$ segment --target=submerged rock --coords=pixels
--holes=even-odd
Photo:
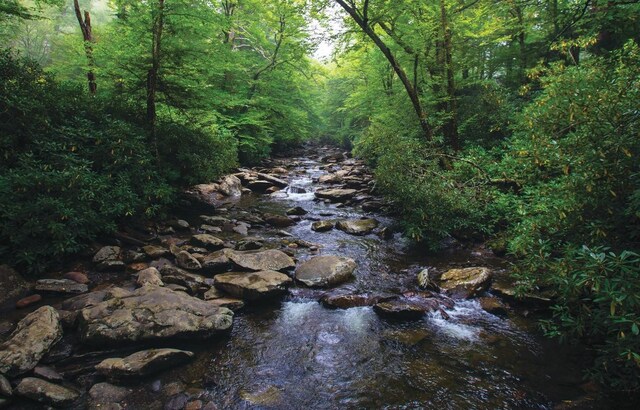
[[[44,306],[29,314],[20,321],[8,340],[0,346],[0,372],[12,376],[24,373],[34,368],[51,347],[61,339],[63,331],[57,311],[50,306]]]
[[[488,268],[482,267],[472,267],[460,269],[452,269],[444,273],[441,277],[440,287],[448,294],[455,297],[464,298],[470,298],[487,289],[491,279],[491,272]]]
[[[352,277],[353,273],[357,266],[356,262],[350,258],[327,255],[329,256],[316,256],[300,264],[296,270],[295,274],[297,280],[310,287],[331,287],[346,281]]]
[[[291,269],[295,267],[295,261],[282,251],[270,249],[272,250],[258,251],[228,251],[226,254],[231,261],[240,268],[255,271],[260,271],[273,270],[278,271]]]
[[[335,224],[333,221],[325,220],[322,221],[312,222],[311,228],[313,231],[320,232],[324,232],[332,230],[334,228]]]
[[[346,233],[354,235],[366,235],[372,232],[376,228],[378,227],[379,223],[376,219],[360,219],[358,220],[341,220],[336,223],[336,228],[345,232]]]
[[[19,395],[38,402],[45,404],[57,406],[68,406],[80,396],[77,391],[37,378],[29,377],[20,381],[16,389],[16,393]]]
[[[204,301],[183,293],[160,287],[142,287],[133,292],[119,289],[116,296],[82,310],[80,318],[80,331],[82,340],[91,344],[99,344],[103,343],[118,344],[170,338],[208,338],[227,330],[232,326],[233,312],[228,309],[216,307]]]
[[[254,272],[234,272],[226,273],[215,276],[214,283],[216,287],[238,298],[249,300],[255,300],[272,298],[283,294],[288,286],[292,283],[292,279],[283,273],[271,270]]]
[[[92,386],[88,393],[91,400],[92,408],[103,408],[110,409],[118,407],[110,407],[109,405],[121,402],[127,398],[131,394],[131,390],[124,387],[114,385],[106,382],[102,382]]]
[[[124,358],[112,358],[104,360],[96,366],[96,370],[107,377],[116,379],[136,377],[143,377],[184,363],[192,359],[194,355],[192,352],[175,349],[163,348],[165,349],[153,349],[137,352]]]
[[[136,284],[140,287],[148,285],[155,286],[164,286],[160,272],[155,268],[151,267],[140,271],[137,275]]]

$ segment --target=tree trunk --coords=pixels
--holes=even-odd
[[[147,77],[147,124],[149,128],[151,140],[153,142],[157,160],[159,157],[158,144],[156,130],[157,115],[156,110],[156,96],[159,80],[159,74],[161,58],[161,44],[164,22],[164,0],[158,0],[157,8],[154,12],[152,35],[153,35],[152,44],[152,67],[148,70]]]
[[[443,127],[443,132],[451,147],[456,151],[460,151],[460,144],[457,126],[457,108],[455,92],[456,91],[452,53],[452,37],[450,28],[445,4],[445,0],[440,0],[441,23],[442,37],[442,53],[446,78],[446,110],[448,118]]]
[[[95,60],[93,54],[93,44],[95,41],[92,32],[90,13],[88,11],[84,11],[84,19],[81,12],[78,0],[74,0],[74,10],[82,32],[83,36],[85,52],[87,58],[88,68],[87,76],[89,91],[91,95],[95,95],[97,91],[97,87],[96,78],[94,70],[95,64]]]
[[[433,136],[433,131],[426,117],[426,114],[419,99],[419,96],[407,75],[389,48],[379,36],[375,32],[368,20],[367,13],[368,1],[365,1],[363,13],[359,13],[353,2],[348,3],[344,0],[335,0],[352,18],[364,32],[374,43],[383,54],[392,67],[402,83],[411,101],[414,110],[419,120],[423,134],[427,141],[431,141]]]

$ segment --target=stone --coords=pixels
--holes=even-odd
[[[372,306],[384,300],[388,300],[390,296],[363,294],[328,294],[324,294],[319,301],[326,307],[330,308],[347,309],[357,307]]]
[[[142,270],[146,269],[151,266],[150,265],[146,263],[142,262],[137,262],[139,263],[135,263],[128,265],[127,264],[126,270],[127,272],[132,273],[136,273]]]
[[[284,180],[274,176],[264,173],[257,173],[258,178],[267,181],[276,186],[280,188],[284,188],[288,186],[288,182]]]
[[[205,339],[225,331],[232,327],[233,312],[228,309],[215,307],[209,303],[186,294],[161,287],[144,287],[131,292],[119,289],[112,298],[82,310],[79,318],[81,339],[86,343],[95,345],[108,344],[122,344],[172,338],[195,339]]]
[[[261,239],[257,238],[244,238],[236,243],[235,249],[239,251],[245,251],[261,249],[263,247],[263,243]]]
[[[274,186],[271,182],[263,180],[256,180],[248,183],[247,186],[251,191],[259,193],[266,193],[268,190]]]
[[[174,220],[170,221],[167,222],[167,225],[175,229],[180,230],[187,230],[190,228],[190,224],[187,221],[179,219],[178,220]]]
[[[72,280],[66,279],[41,279],[36,282],[35,289],[36,291],[63,294],[77,294],[86,293],[88,290],[88,286],[85,284],[78,283]]]
[[[139,272],[138,273],[136,281],[137,286],[141,287],[144,286],[164,286],[160,272],[155,268],[151,267],[146,269]]]
[[[163,370],[183,364],[191,360],[194,356],[193,352],[175,349],[165,348],[140,351],[123,358],[110,358],[104,360],[96,366],[96,370],[100,373],[112,379],[123,379],[135,377],[144,377],[159,372]]]
[[[149,258],[153,259],[157,259],[166,256],[170,255],[170,251],[167,249],[163,247],[154,245],[147,245],[142,248],[144,252]]]
[[[41,365],[37,365],[33,370],[33,374],[39,378],[49,381],[54,382],[60,382],[64,380],[63,376],[51,367]]]
[[[186,271],[171,265],[168,265],[161,268],[160,272],[162,279],[165,284],[173,284],[185,287],[185,290],[194,295],[199,293],[202,288],[208,288],[205,282],[205,277],[192,273]],[[171,288],[175,290],[172,286]]]
[[[299,206],[288,209],[286,212],[287,215],[302,216],[308,214],[308,212],[303,208]]]
[[[395,299],[385,301],[378,303],[373,306],[374,311],[379,315],[390,319],[405,320],[417,320],[423,317],[428,312],[438,310],[440,305],[436,298],[420,298],[400,297]]]
[[[233,310],[231,311],[236,311],[243,308],[245,304],[241,299],[229,298],[221,297],[223,298],[217,298],[209,301],[214,305],[219,307],[223,307]]]
[[[218,250],[224,247],[224,241],[212,235],[208,234],[199,234],[193,236],[190,241],[191,245],[199,246],[211,251],[214,250]]]
[[[9,397],[13,396],[13,389],[10,383],[7,378],[0,374],[0,396]]]
[[[228,175],[221,178],[219,185],[219,191],[226,196],[230,197],[234,197],[241,196],[242,192],[242,184],[241,180],[237,177],[233,175]]]
[[[328,189],[324,190],[319,190],[315,192],[315,196],[321,199],[325,199],[329,200],[333,202],[343,202],[353,197],[357,192],[355,189]]]
[[[383,202],[377,201],[368,201],[363,203],[362,202],[362,207],[363,211],[368,212],[379,212],[385,206]]]
[[[348,257],[330,256],[316,256],[301,263],[297,268],[295,274],[296,280],[310,287],[331,287],[346,281],[352,277],[353,273],[357,266],[356,262]]]
[[[506,307],[498,298],[492,297],[481,297],[477,299],[482,309],[489,313],[499,316],[505,316],[508,312]]]
[[[272,226],[280,228],[288,227],[296,224],[296,222],[290,218],[280,215],[265,213],[263,217],[266,223]]]
[[[59,320],[59,316],[56,310],[50,306],[43,306],[28,315],[20,321],[8,340],[0,346],[0,373],[12,376],[19,375],[33,369],[50,348],[61,339],[63,331]]]
[[[312,223],[311,228],[313,231],[320,232],[324,232],[332,230],[334,228],[335,224],[333,221],[325,220],[321,221],[317,221]]]
[[[38,294],[34,294],[27,297],[23,298],[16,302],[16,308],[20,309],[23,308],[30,306],[41,301],[42,300],[42,296]]]
[[[105,246],[100,249],[93,257],[93,262],[97,265],[97,269],[103,271],[107,271],[124,269],[125,265],[121,259],[122,255],[122,251],[120,247],[116,246]]]
[[[206,301],[222,298],[224,297],[224,295],[221,291],[214,287],[213,287],[204,293],[203,298]]]
[[[176,256],[176,261],[177,265],[184,269],[193,270],[198,270],[202,268],[200,262],[192,255],[186,251],[180,251]]]
[[[336,228],[346,233],[353,235],[366,235],[372,232],[376,228],[378,227],[379,223],[376,219],[360,219],[358,220],[341,220],[336,223]]]
[[[74,390],[40,379],[31,377],[26,378],[21,380],[16,389],[16,393],[21,396],[44,404],[56,406],[67,406],[74,402],[80,395]]]
[[[255,271],[261,271],[272,270],[279,271],[291,269],[295,267],[295,263],[291,257],[281,251],[272,249],[271,250],[257,251],[247,251],[243,252],[237,251],[228,251],[227,256],[234,264],[243,269]]]
[[[124,387],[114,385],[106,382],[104,382],[93,385],[89,391],[89,397],[93,400],[94,404],[102,405],[121,402],[127,398],[131,394],[131,390]]]
[[[455,269],[449,270],[442,275],[440,279],[440,287],[446,293],[451,296],[468,299],[487,289],[491,280],[491,272],[488,268],[482,267],[469,267],[471,268]]]
[[[202,268],[202,272],[209,274],[215,274],[225,272],[230,270],[234,266],[228,255],[229,250],[224,250],[218,251],[204,256],[201,264]]]
[[[88,284],[90,281],[88,277],[85,273],[81,272],[68,272],[64,274],[64,278],[75,282],[81,284]]]
[[[417,276],[418,284],[421,289],[439,290],[439,288],[437,284],[431,279],[430,272],[428,268],[427,268],[420,271]]]
[[[211,234],[216,233],[221,233],[222,231],[223,230],[219,227],[217,227],[205,224],[202,224],[199,229],[200,231]]]
[[[246,223],[242,222],[238,222],[234,227],[233,225],[232,231],[242,236],[247,236],[248,234],[248,230],[250,229],[250,225]]]
[[[240,398],[245,401],[249,403],[251,406],[255,406],[261,408],[266,408],[277,407],[282,401],[282,394],[281,390],[274,386],[268,386],[268,387],[258,391],[254,391],[250,392],[244,390],[240,392]]]
[[[30,288],[30,284],[21,276],[17,272],[7,265],[0,265],[0,289],[3,289],[0,293],[0,306],[7,302],[19,298],[27,293]]]
[[[286,288],[292,283],[292,279],[283,273],[271,270],[265,270],[256,272],[233,272],[221,274],[214,277],[214,283],[216,287],[238,298],[249,300],[267,299],[279,296],[286,292]]]
[[[216,216],[200,215],[200,219],[206,224],[215,227],[221,227],[231,222],[229,219],[220,216]]]

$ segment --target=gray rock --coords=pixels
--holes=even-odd
[[[255,271],[260,271],[273,270],[278,271],[291,269],[295,267],[295,263],[291,257],[281,251],[270,249],[272,250],[258,251],[247,251],[243,252],[237,251],[228,251],[227,254],[228,258],[236,265],[240,268]]]
[[[334,256],[317,256],[303,262],[297,267],[295,275],[297,280],[310,287],[331,287],[346,281],[352,277],[353,273],[357,266],[356,262],[350,258]]]
[[[184,269],[193,270],[198,270],[202,268],[200,262],[192,255],[186,251],[180,251],[176,256],[176,261],[177,265]]]
[[[439,302],[434,298],[414,298],[400,297],[398,298],[377,303],[373,308],[378,315],[392,319],[403,320],[417,320],[423,317],[428,312],[436,310],[439,308]]]
[[[166,369],[183,364],[192,359],[194,355],[192,352],[175,349],[164,348],[162,349],[153,349],[137,352],[124,358],[112,358],[104,360],[96,366],[96,370],[100,373],[112,379],[119,379],[135,377],[142,377],[159,372]]]
[[[276,227],[281,228],[288,227],[296,224],[296,222],[290,218],[285,216],[267,213],[263,215],[265,221],[270,225]]]
[[[223,230],[219,227],[217,227],[205,224],[202,224],[199,229],[204,232],[212,234],[213,233],[221,233],[222,231]]]
[[[470,298],[487,289],[491,280],[491,272],[488,268],[482,267],[472,267],[460,269],[452,269],[444,273],[440,279],[440,287],[448,294],[455,297],[464,298]]]
[[[205,248],[208,250],[218,250],[224,247],[224,241],[212,235],[208,234],[199,234],[193,236],[190,241],[191,244]]]
[[[96,253],[93,258],[93,262],[97,265],[97,269],[103,271],[117,270],[124,269],[125,265],[123,261],[121,260],[122,256],[122,251],[120,247],[116,246],[105,246]]]
[[[208,301],[216,306],[220,307],[224,307],[233,310],[231,311],[236,311],[243,308],[245,304],[241,299],[230,298],[222,297],[223,298],[218,298]]]
[[[288,182],[281,179],[268,174],[262,173],[258,173],[257,176],[263,180],[267,181],[276,186],[280,188],[284,188],[288,186]]]
[[[0,375],[0,396],[9,397],[13,396],[13,390],[11,385],[9,381],[1,374]]]
[[[286,213],[288,215],[302,216],[308,214],[308,212],[303,208],[299,206],[295,207],[294,207],[287,210]]]
[[[211,226],[217,227],[221,227],[231,222],[229,219],[222,217],[218,216],[214,216],[200,215],[200,219],[205,223]]]
[[[157,259],[166,256],[170,255],[170,251],[167,249],[163,247],[154,245],[147,245],[142,248],[145,254],[149,257],[153,259]]]
[[[3,289],[0,293],[0,305],[23,296],[29,291],[30,287],[29,283],[14,270],[7,265],[0,265],[0,289]]]
[[[79,397],[79,393],[71,389],[36,378],[29,377],[20,381],[16,389],[16,393],[21,396],[45,404],[56,406],[68,406]]]
[[[376,219],[360,219],[358,220],[341,220],[336,223],[336,228],[345,232],[346,233],[354,235],[366,235],[372,232],[376,228],[378,227],[379,223]]]
[[[63,294],[79,294],[84,293],[88,291],[88,285],[79,283],[69,279],[41,279],[36,282],[35,290],[39,292],[45,292]]]
[[[327,199],[333,202],[343,202],[353,197],[357,192],[355,189],[328,189],[326,190],[320,190],[315,192],[315,197],[322,199]]]
[[[0,372],[12,376],[18,375],[33,369],[50,348],[61,339],[63,331],[59,320],[59,316],[56,310],[50,306],[44,306],[29,314],[20,321],[8,340],[0,346]]]
[[[244,222],[238,222],[232,229],[232,231],[237,233],[243,236],[247,236],[248,234],[248,230],[250,229],[250,225]]]
[[[263,247],[263,243],[261,239],[257,238],[246,238],[237,242],[235,248],[236,250],[243,251],[255,250],[259,249]]]
[[[54,369],[47,366],[39,365],[34,368],[33,373],[36,377],[49,381],[54,382],[60,382],[64,380],[63,376]]]
[[[140,287],[148,285],[151,286],[164,286],[160,272],[155,268],[151,267],[140,271],[137,275],[136,284]]]
[[[171,265],[168,265],[161,268],[160,273],[161,273],[163,282],[167,284],[173,284],[185,287],[185,290],[194,295],[200,292],[201,288],[208,288],[205,282],[205,278],[202,276],[188,272]],[[171,288],[175,290],[172,286]]]
[[[332,230],[334,228],[335,224],[333,221],[325,220],[321,221],[317,221],[312,223],[311,228],[313,231],[320,232],[324,232]]]
[[[93,385],[89,391],[89,396],[96,405],[104,405],[112,403],[118,403],[123,401],[131,394],[131,390],[124,387],[114,385],[106,382],[103,382]]]
[[[214,283],[216,287],[238,298],[249,300],[253,300],[266,299],[282,295],[288,286],[292,283],[292,279],[283,273],[271,270],[266,270],[255,272],[234,272],[226,273],[215,276]]]
[[[202,263],[202,272],[209,274],[215,274],[225,272],[230,270],[234,266],[229,258],[228,254],[229,250],[225,249],[204,256]]]
[[[242,192],[242,184],[241,180],[237,177],[233,175],[228,175],[220,179],[219,190],[224,195],[232,197],[241,196]]]
[[[202,339],[211,337],[231,328],[234,313],[228,309],[215,307],[209,303],[186,294],[161,287],[144,287],[131,292],[120,289],[117,296],[82,310],[80,318],[80,333],[83,341],[90,344],[121,344],[170,338]]]

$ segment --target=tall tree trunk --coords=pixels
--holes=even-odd
[[[460,151],[460,144],[457,126],[457,106],[455,93],[456,89],[453,65],[452,50],[452,37],[446,9],[445,0],[440,0],[441,25],[442,35],[442,54],[446,79],[446,98],[445,105],[448,118],[443,127],[443,132],[451,147],[456,151]]]
[[[158,145],[156,127],[157,118],[156,107],[156,96],[159,80],[159,74],[161,58],[161,41],[163,32],[164,20],[164,0],[158,0],[157,7],[153,12],[152,45],[152,67],[148,70],[147,77],[147,122],[150,132],[151,139],[153,143],[157,159],[159,159]]]
[[[84,13],[84,19],[81,12],[78,0],[74,0],[74,10],[82,32],[84,43],[84,47],[88,65],[88,70],[87,75],[89,91],[91,95],[95,95],[97,91],[97,87],[96,78],[94,70],[95,66],[95,60],[93,54],[93,44],[95,40],[93,36],[91,22],[90,13],[85,10]]]
[[[351,17],[363,31],[374,43],[383,54],[394,70],[396,74],[402,83],[411,101],[414,110],[419,120],[423,134],[427,141],[431,141],[433,136],[433,132],[419,98],[419,96],[404,70],[396,59],[392,52],[389,48],[373,29],[368,20],[368,1],[365,0],[362,13],[356,9],[355,1],[335,0]]]

